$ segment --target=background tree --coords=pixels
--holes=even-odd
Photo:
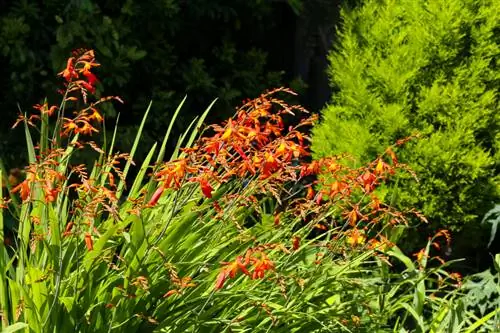
[[[419,177],[419,185],[410,175],[403,175],[391,188],[390,193],[399,205],[418,207],[429,219],[431,228],[448,228],[457,234],[459,247],[452,249],[457,256],[466,255],[472,249],[485,248],[488,237],[481,238],[480,221],[486,212],[499,200],[500,122],[499,104],[500,2],[487,0],[429,0],[374,1],[368,0],[358,9],[342,11],[343,25],[339,44],[329,57],[332,86],[336,91],[329,106],[322,111],[323,122],[313,130],[313,147],[316,157],[348,152],[363,162],[372,159],[397,140],[417,133],[421,136],[407,144],[399,154],[401,162],[407,162]],[[423,239],[410,233],[408,239]]]
[[[264,90],[291,81],[291,76],[285,77],[283,69],[290,65],[281,62],[279,56],[268,62],[268,51],[285,50],[293,43],[293,35],[280,35],[277,27],[284,22],[293,22],[294,14],[287,3],[280,4],[257,0],[213,1],[194,0],[140,1],[47,0],[42,2],[24,0],[14,2],[0,1],[0,59],[4,65],[0,70],[0,87],[3,93],[0,102],[1,115],[0,156],[13,162],[18,159],[21,139],[8,130],[19,112],[18,105],[24,112],[42,96],[52,94],[56,85],[55,74],[64,66],[64,62],[74,48],[94,48],[102,63],[100,70],[101,89],[123,96],[125,104],[117,110],[110,107],[106,109],[107,121],[112,123],[117,111],[121,112],[119,149],[124,150],[130,147],[137,119],[141,117],[150,100],[154,101],[151,120],[145,132],[146,143],[163,137],[169,117],[185,94],[189,96],[185,110],[176,123],[176,134],[185,129],[194,116],[200,113],[214,98],[218,98],[213,121],[222,119],[233,112],[242,99],[258,95]]]

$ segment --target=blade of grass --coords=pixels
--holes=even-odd
[[[489,313],[485,316],[483,317],[467,328],[467,330],[463,333],[469,333],[476,332],[477,329],[483,325],[494,316],[497,314],[500,314],[500,308],[497,308],[497,309]]]
[[[206,109],[202,114],[199,119],[197,123],[196,128],[192,131],[189,139],[186,145],[186,147],[191,147],[192,144],[196,138],[200,130],[203,123],[209,112],[215,103],[216,103],[217,99],[215,99]],[[185,154],[181,154],[182,157]]]
[[[6,275],[7,271],[6,271],[4,233],[3,208],[0,207],[0,275],[0,300],[2,315],[2,328],[5,329],[9,323],[9,312],[7,289],[6,281],[7,281]],[[0,201],[3,201],[3,170],[0,164]]]
[[[178,106],[171,120],[170,121],[169,126],[165,135],[158,155],[156,161],[156,166],[155,164],[154,172],[158,170],[160,164],[163,160],[165,155],[166,147],[167,142],[170,137],[171,131],[178,115],[187,98],[186,95]],[[155,181],[154,177],[151,177],[148,183],[147,188],[147,198],[151,198],[152,195],[155,190]]]
[[[425,325],[422,316],[420,316],[410,304],[405,303],[401,303],[398,305],[408,311],[409,314],[414,318],[417,323],[420,330],[419,332],[426,332],[425,329]]]
[[[27,121],[24,122],[25,136],[27,145],[28,153],[28,157],[29,163],[34,163],[36,162],[36,158],[35,151],[32,139],[27,122]]]
[[[150,162],[156,149],[157,144],[155,143],[148,154],[141,167],[137,176],[136,177],[129,193],[129,197],[134,199],[141,186],[147,170],[149,167]]]
[[[117,135],[118,123],[120,114],[118,114],[113,133],[112,140],[110,145],[109,150],[107,153],[107,158],[111,158],[113,152],[116,136]],[[103,171],[101,168],[101,174],[100,172],[101,178],[100,185],[103,186],[106,180],[111,169],[112,168],[109,164]],[[106,147],[102,150],[106,151]],[[96,169],[93,169],[93,173],[94,171]],[[103,159],[105,158],[103,155]]]
[[[190,124],[187,129],[181,136],[177,143],[176,147],[173,153],[172,152],[171,160],[174,160],[183,156],[184,156],[184,153],[179,154],[179,150],[181,147],[188,133],[191,133],[187,143],[183,147],[188,148],[191,146],[199,131],[203,122],[211,109],[217,100],[216,98],[207,108],[202,114],[199,118],[195,117]],[[196,127],[192,131],[191,129],[194,124],[198,120]]]
[[[29,327],[29,325],[25,323],[19,322],[4,328],[2,330],[3,333],[13,333],[24,329]]]
[[[171,133],[172,128],[179,113],[187,98],[187,96],[185,96],[178,106],[171,120],[170,121],[167,131],[162,143],[156,162],[157,164],[161,162],[163,160],[166,148],[166,145]]]
[[[111,143],[109,149],[108,156],[112,156],[111,155],[113,151],[115,141],[117,133],[118,125],[120,114],[121,113],[118,113],[117,117],[113,134]],[[104,149],[106,152],[107,147],[105,144],[103,151]]]
[[[178,140],[175,148],[171,156],[170,160],[176,160],[178,157],[179,159],[179,151],[184,141],[191,129],[194,124],[198,118],[196,116],[191,122],[187,128],[186,132],[183,133]],[[189,146],[185,146],[183,147],[187,147]]]
[[[129,170],[138,145],[140,140],[145,123],[150,110],[152,105],[152,101],[151,101],[148,106],[144,115],[136,136],[135,140],[129,155],[129,159],[127,161],[123,171],[123,177],[122,181],[121,179],[117,188],[116,195],[117,199],[119,200],[124,190],[126,177]]]
[[[48,135],[49,129],[48,115],[46,112],[42,112],[41,115],[41,122],[40,143],[40,151],[44,152],[48,149],[49,145],[49,133]],[[47,103],[47,99],[45,99],[43,103]]]

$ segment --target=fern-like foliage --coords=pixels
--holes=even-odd
[[[496,204],[491,210],[486,213],[481,223],[483,224],[488,223],[492,224],[491,228],[490,241],[489,239],[488,247],[490,247],[495,239],[497,230],[498,230],[498,226],[500,223],[500,204]]]

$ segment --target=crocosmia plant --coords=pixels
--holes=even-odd
[[[177,139],[176,149],[165,156],[171,125],[162,143],[151,147],[145,159],[135,166],[134,159],[149,109],[145,113],[132,149],[127,153],[115,151],[116,131],[111,140],[95,138],[104,131],[104,116],[100,108],[103,103],[123,103],[119,97],[95,97],[98,65],[93,51],[77,50],[59,75],[64,85],[59,105],[48,101],[35,106],[33,114],[21,114],[15,126],[24,127],[29,165],[15,178],[2,167],[0,181],[0,296],[2,328],[7,332],[361,332],[390,327],[396,322],[401,327],[418,327],[422,332],[445,321],[429,322],[425,314],[440,310],[439,297],[429,298],[457,281],[458,276],[446,273],[432,251],[449,238],[444,231],[432,238],[427,247],[413,257],[404,255],[395,244],[397,229],[406,226],[408,213],[425,219],[415,210],[398,211],[383,201],[383,184],[407,169],[398,160],[395,152],[406,140],[399,141],[371,163],[359,168],[349,168],[333,157],[317,160],[310,160],[308,131],[317,119],[300,106],[287,104],[283,96],[295,93],[285,88],[271,90],[237,108],[234,116],[221,124],[203,127],[208,108],[193,124],[192,129]],[[92,164],[77,164],[75,158],[81,151],[96,157]],[[172,125],[181,108],[183,101],[172,117]],[[129,175],[133,167],[135,179]]]

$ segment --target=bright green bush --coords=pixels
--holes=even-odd
[[[455,231],[468,230],[468,245],[476,243],[479,239],[469,232],[477,231],[482,217],[499,197],[500,135],[499,91],[500,83],[500,2],[492,0],[406,0],[398,1],[385,0],[381,1],[366,1],[361,7],[342,13],[344,24],[340,34],[340,42],[329,58],[332,84],[335,90],[331,103],[322,111],[323,121],[313,129],[313,150],[316,157],[328,156],[348,152],[362,162],[371,160],[391,144],[402,138],[417,134],[418,138],[406,144],[398,153],[401,162],[409,164],[419,179],[418,183],[409,175],[401,175],[392,198],[400,205],[419,208],[428,218],[432,227],[444,227]]]

